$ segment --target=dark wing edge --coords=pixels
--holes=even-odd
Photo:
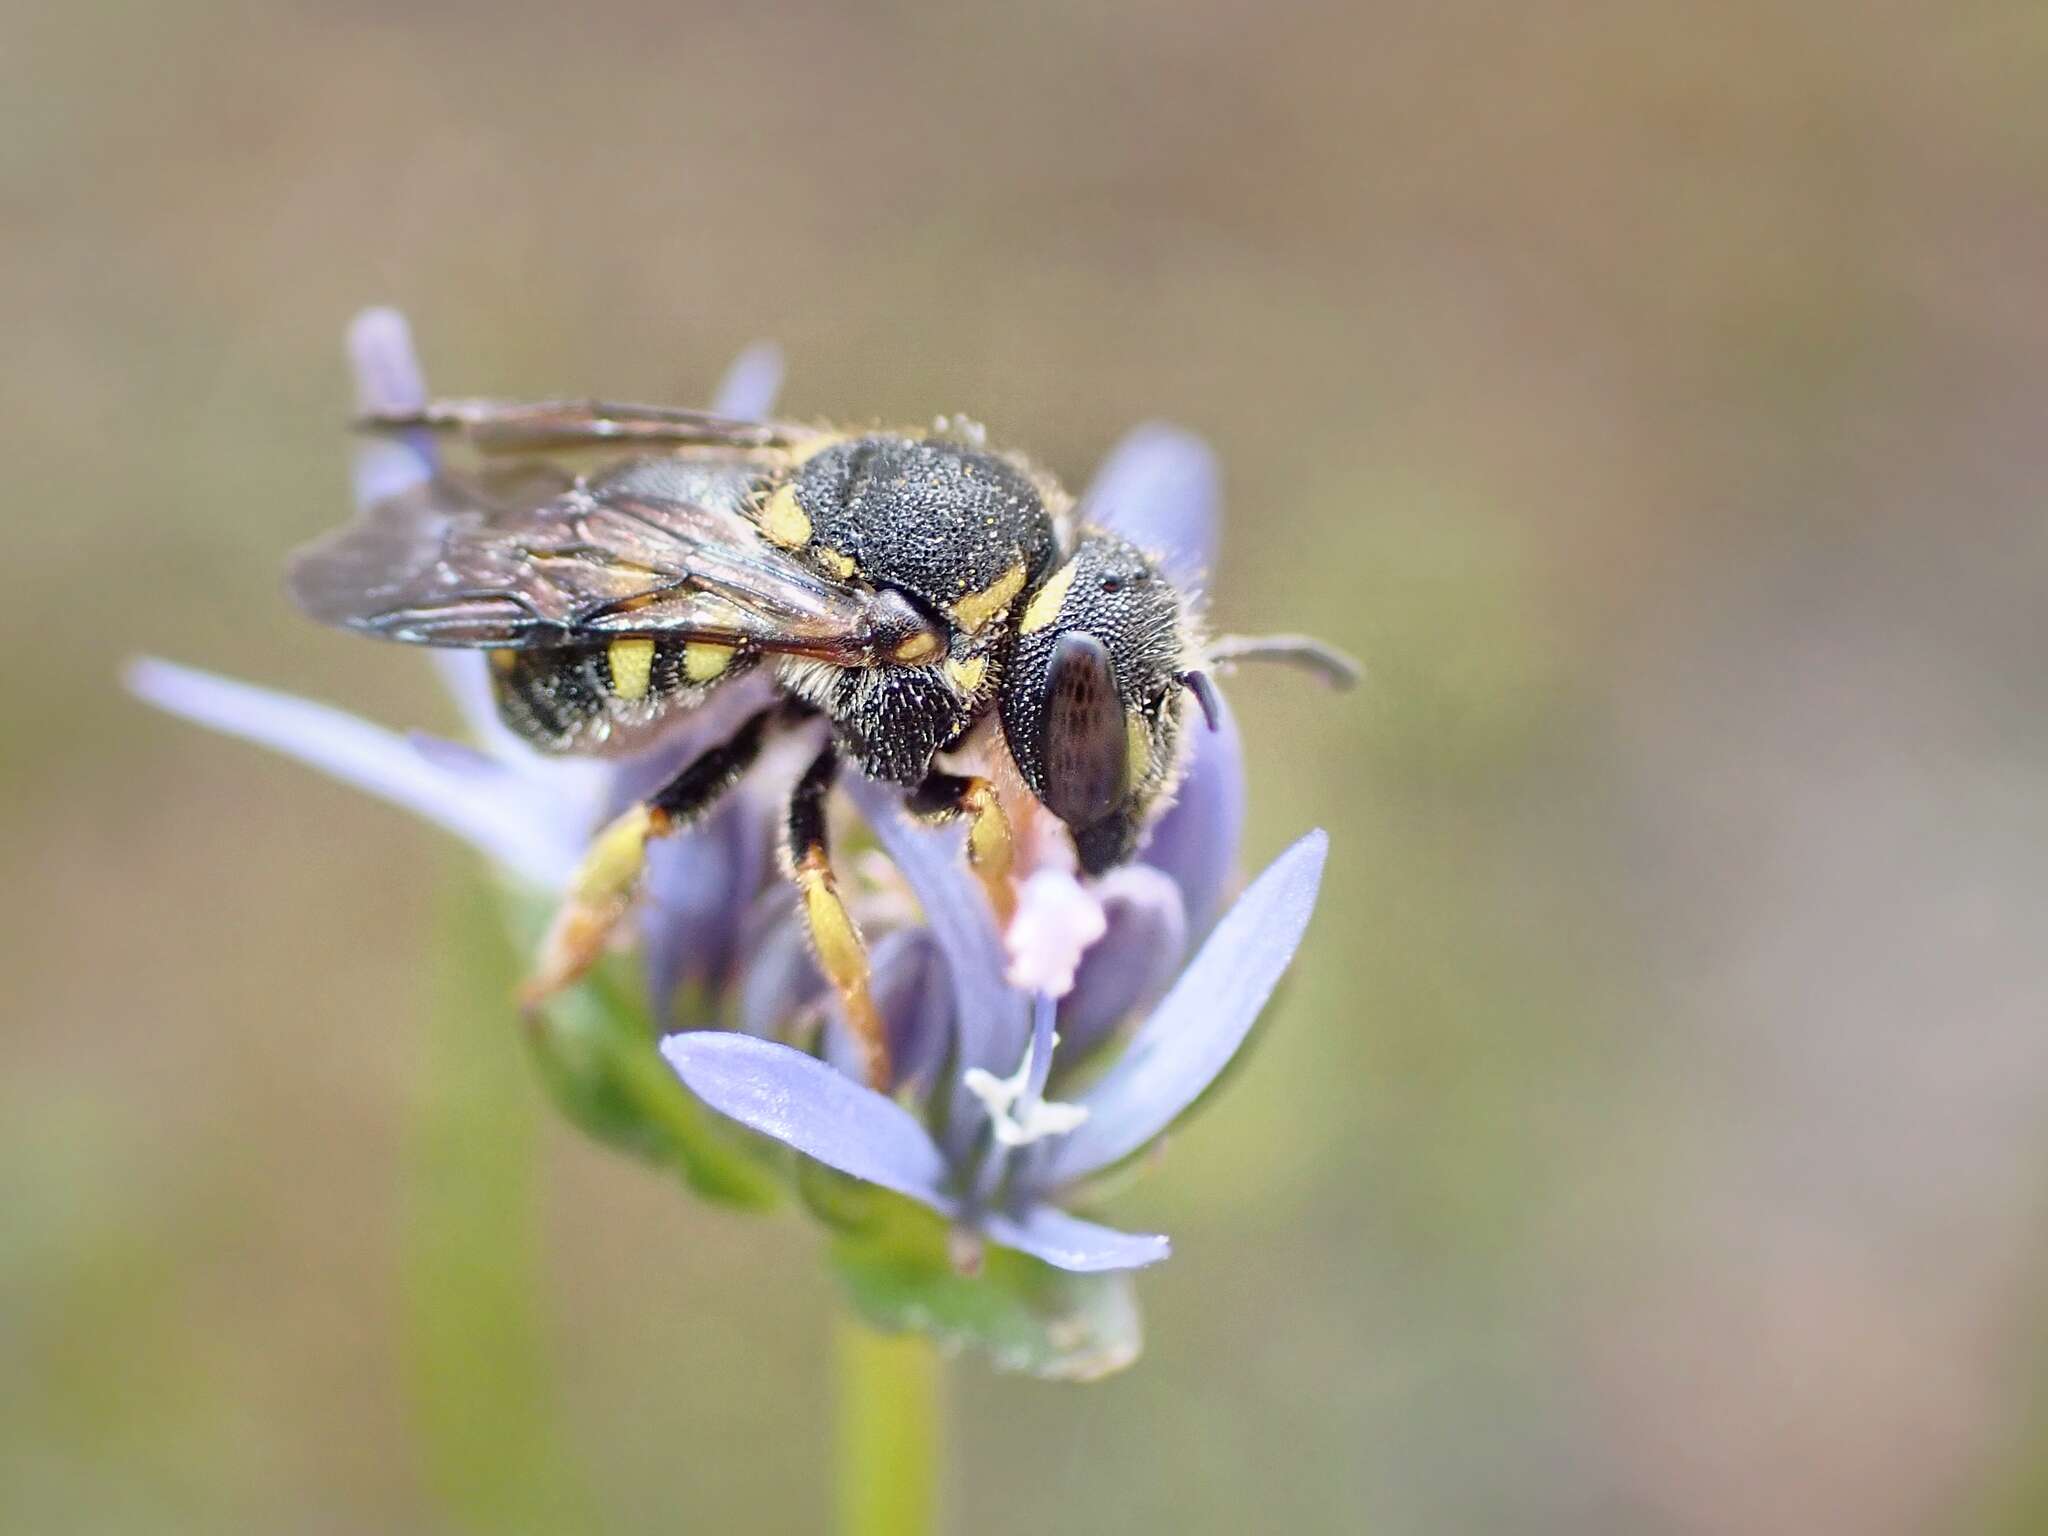
[[[354,522],[306,546],[289,562],[288,586],[299,607],[319,622],[402,642],[446,647],[539,648],[585,645],[623,636],[676,637],[799,655],[844,665],[884,663],[905,639],[930,627],[899,597],[833,580],[766,540],[744,511],[657,496],[625,486],[596,489],[530,475],[515,488],[443,471],[424,483],[371,505]]]
[[[550,448],[614,444],[658,444],[751,450],[794,447],[817,439],[821,430],[792,423],[749,421],[697,409],[594,400],[513,401],[490,398],[452,398],[429,401],[419,407],[375,410],[359,414],[353,423],[360,431],[395,432],[424,429],[459,432],[478,448],[495,452],[527,452]]]

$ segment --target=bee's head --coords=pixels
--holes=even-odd
[[[1072,557],[1046,578],[1025,603],[1003,670],[999,704],[1006,741],[1029,789],[1070,827],[1084,872],[1098,874],[1131,856],[1152,810],[1173,782],[1178,766],[1186,689],[1194,684],[1183,671],[1188,647],[1182,597],[1149,559],[1115,535],[1089,530]]]

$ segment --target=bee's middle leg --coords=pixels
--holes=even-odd
[[[531,1009],[573,984],[596,962],[629,906],[644,868],[647,844],[653,839],[688,827],[737,783],[758,756],[768,729],[780,712],[778,705],[752,715],[729,740],[695,758],[655,794],[625,811],[600,831],[594,839],[544,939],[532,974],[520,990],[521,1006]]]
[[[869,956],[858,927],[838,893],[827,842],[826,803],[840,764],[835,745],[827,744],[797,783],[789,802],[786,851],[789,875],[798,888],[802,912],[820,968],[838,995],[863,1063],[864,1076],[870,1088],[887,1093],[892,1076],[885,1028],[871,993]]]
[[[1009,881],[1015,858],[1010,826],[991,782],[983,777],[957,775],[934,769],[910,792],[906,803],[912,814],[924,819],[941,821],[964,815],[968,823],[967,847],[969,863],[988,896],[999,926],[1006,926],[1015,911],[1015,896]]]

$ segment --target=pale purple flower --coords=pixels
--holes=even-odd
[[[1155,1142],[1228,1065],[1292,957],[1312,912],[1326,850],[1324,834],[1312,831],[1283,853],[1234,905],[1112,1063],[1065,1104],[1045,1097],[1053,1066],[1067,1066],[1053,1042],[1059,1007],[1047,993],[1030,996],[1008,985],[994,923],[965,870],[958,833],[915,826],[887,788],[856,782],[855,799],[919,899],[949,973],[954,1076],[903,1103],[862,1086],[847,1071],[777,1041],[717,1030],[670,1036],[662,1049],[685,1083],[705,1102],[741,1123],[840,1171],[918,1201],[964,1227],[1062,1268],[1081,1272],[1139,1267],[1167,1257],[1165,1237],[1125,1233],[1070,1215],[1061,1206],[1079,1186]]]
[[[723,1027],[672,1035],[661,1048],[681,1080],[711,1108],[824,1164],[918,1202],[970,1233],[1074,1272],[1132,1269],[1167,1256],[1165,1237],[1117,1232],[1066,1211],[1094,1177],[1153,1144],[1226,1068],[1290,960],[1312,911],[1326,848],[1320,831],[1297,841],[1218,919],[1235,878],[1246,801],[1240,740],[1226,705],[1214,731],[1195,730],[1185,780],[1133,863],[1094,881],[1077,881],[1056,840],[1027,861],[1018,917],[1002,935],[963,858],[960,829],[929,829],[906,816],[899,791],[848,774],[844,785],[901,879],[847,880],[871,940],[875,996],[890,1034],[894,1097],[868,1090],[771,858],[779,804],[750,780],[693,831],[652,844],[639,915],[644,963],[658,1019],[683,981],[695,981]],[[615,763],[542,757],[498,721],[480,654],[435,651],[475,745],[392,731],[324,705],[152,659],[133,664],[128,683],[138,695],[172,712],[276,749],[419,814],[478,847],[515,882],[547,895],[567,885],[594,831],[760,707],[766,674],[735,680],[640,756]],[[1086,514],[1152,550],[1178,582],[1197,592],[1214,562],[1219,526],[1219,477],[1207,446],[1170,426],[1132,432],[1082,498]],[[426,397],[403,317],[372,309],[350,327],[349,352],[361,407],[403,409]],[[421,436],[364,440],[355,453],[355,495],[367,506],[437,472],[432,441]],[[736,362],[716,403],[725,414],[756,417],[770,410],[780,368],[772,349],[755,349]]]

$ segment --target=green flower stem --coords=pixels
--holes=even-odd
[[[932,1342],[920,1334],[880,1334],[842,1311],[837,1327],[837,1503],[839,1536],[928,1536],[937,1530],[941,1438],[940,1415],[943,1370]]]
[[[419,1043],[421,1069],[409,1140],[410,1198],[401,1253],[407,1374],[422,1469],[448,1522],[457,1529],[499,1532],[591,1527],[593,1511],[588,1489],[566,1451],[545,1327],[536,1153],[540,1108],[504,1001],[516,969],[488,888],[467,874],[450,882],[441,905],[430,1016]]]

